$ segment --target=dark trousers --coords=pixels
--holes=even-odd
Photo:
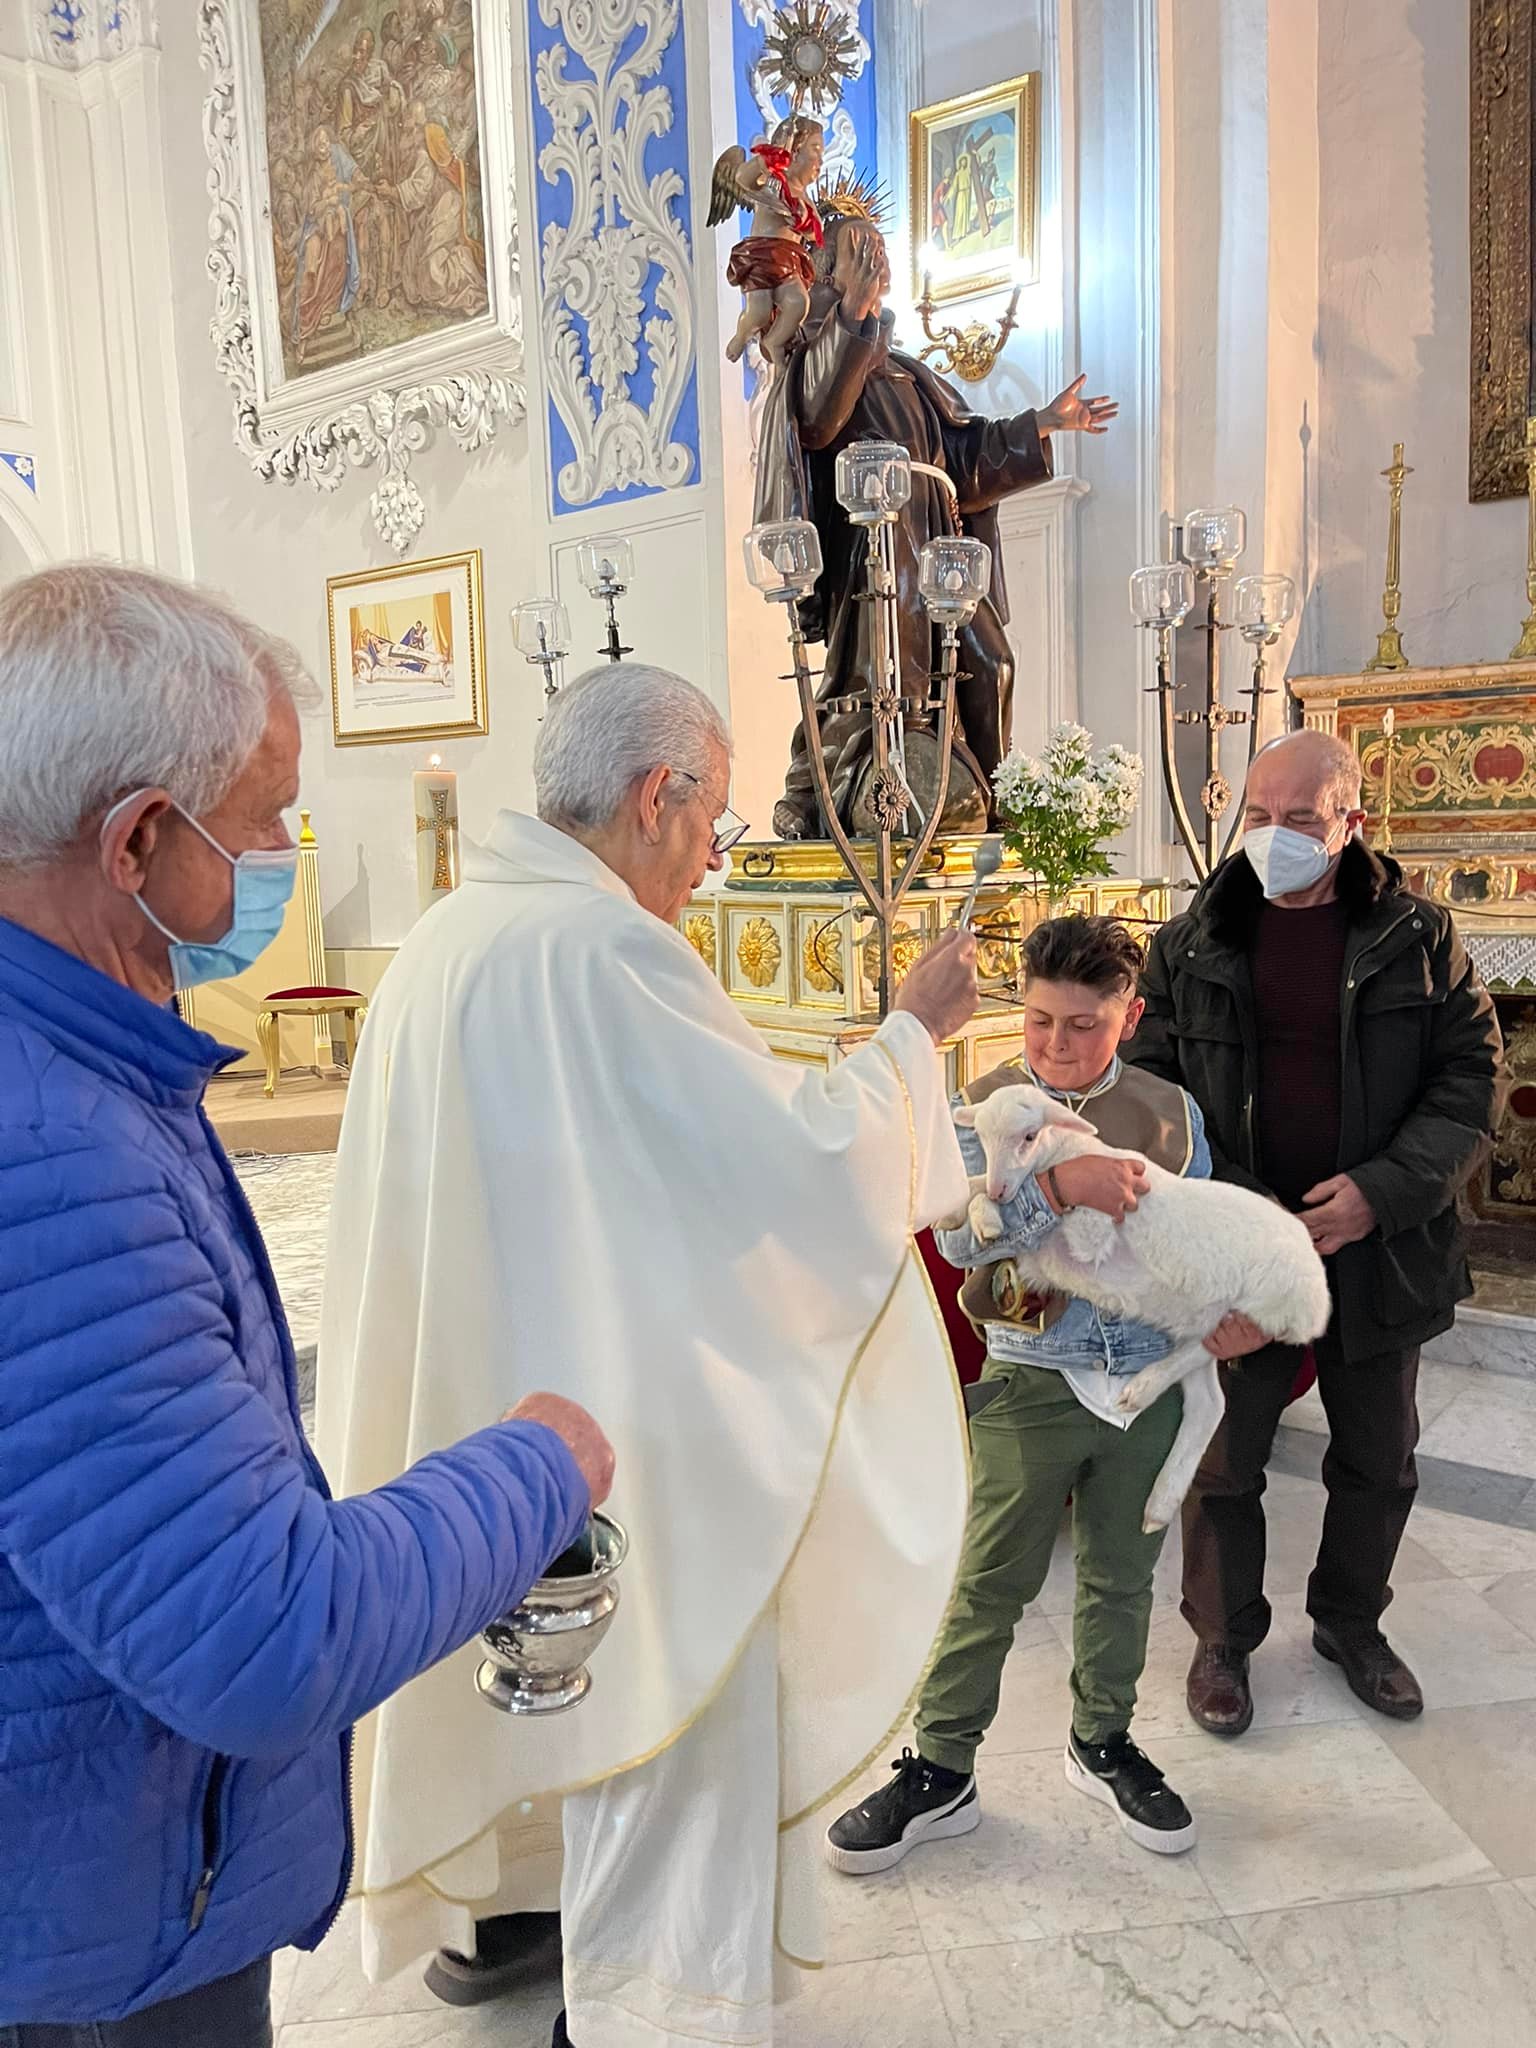
[[[1390,1577],[1418,1484],[1415,1469],[1417,1349],[1388,1353],[1346,1365],[1332,1330],[1315,1348],[1319,1390],[1331,1431],[1322,1471],[1327,1497],[1317,1562],[1308,1584],[1307,1611],[1314,1621],[1340,1633],[1374,1631],[1391,1597]],[[1272,1610],[1263,1593],[1266,1541],[1263,1505],[1265,1469],[1301,1356],[1294,1348],[1274,1346],[1222,1371],[1227,1407],[1183,1508],[1183,1614],[1199,1637],[1251,1654],[1264,1641]]]
[[[264,1958],[241,1972],[117,2021],[68,2024],[23,2023],[8,2026],[0,2022],[0,2048],[272,2048],[273,2036],[270,2017],[270,1958]]]

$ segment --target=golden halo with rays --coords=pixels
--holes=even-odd
[[[866,175],[844,172],[830,189],[817,196],[816,204],[824,222],[834,218],[865,220],[883,232],[890,207],[891,194],[884,184]]]
[[[766,83],[773,94],[787,94],[796,113],[809,109],[815,117],[837,104],[845,84],[856,74],[857,38],[830,0],[796,0],[796,5],[776,10],[761,60]]]

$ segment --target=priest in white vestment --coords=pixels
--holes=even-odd
[[[952,1593],[968,1499],[965,1425],[946,1340],[911,1233],[964,1204],[966,1188],[938,1046],[975,1008],[974,941],[946,936],[914,967],[880,1030],[829,1074],[774,1058],[673,923],[709,869],[719,869],[730,764],[724,725],[703,694],[664,672],[618,664],[576,682],[551,703],[534,758],[539,817],[504,811],[464,864],[464,883],[417,924],[382,983],[362,1039],[342,1133],[318,1371],[320,1453],[343,1493],[371,1488],[544,1386],[602,1415],[623,1475],[612,1506],[632,1540],[615,1624],[593,1661],[593,1694],[565,1715],[507,1720],[477,1696],[474,1646],[405,1688],[360,1731],[356,1796],[365,1963],[376,1978],[442,1947],[473,1955],[477,1919],[560,1907],[568,2014],[554,2036],[579,2048],[757,2048],[773,2039],[773,2001],[818,1954],[815,1813],[854,1781],[904,1722]],[[721,899],[722,941],[751,898]]]

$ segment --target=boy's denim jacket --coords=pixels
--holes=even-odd
[[[997,1360],[1053,1369],[1069,1366],[1106,1370],[1113,1376],[1129,1376],[1166,1357],[1172,1347],[1167,1334],[1151,1325],[1102,1313],[1086,1300],[1075,1296],[1049,1330],[1039,1333],[1010,1324],[986,1324],[987,1353]],[[969,1269],[1023,1253],[1038,1245],[1059,1221],[1032,1176],[1026,1176],[1016,1196],[1002,1205],[1004,1236],[985,1245],[974,1237],[968,1222],[958,1230],[939,1230],[934,1233],[943,1256],[956,1267]],[[1199,1107],[1190,1099],[1192,1150],[1185,1177],[1208,1178],[1211,1174],[1211,1156]],[[956,1127],[967,1172],[974,1177],[986,1171],[983,1149],[974,1129]],[[1066,1090],[1044,1089],[1058,1099],[1068,1099]],[[951,1107],[960,1107],[963,1098],[956,1094]]]

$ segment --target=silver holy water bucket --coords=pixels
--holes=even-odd
[[[607,1634],[620,1597],[615,1578],[628,1553],[628,1536],[616,1519],[596,1512],[582,1537],[531,1587],[520,1604],[488,1625],[480,1638],[488,1653],[476,1672],[476,1687],[488,1704],[515,1716],[565,1711],[585,1698],[593,1683],[585,1662]]]

